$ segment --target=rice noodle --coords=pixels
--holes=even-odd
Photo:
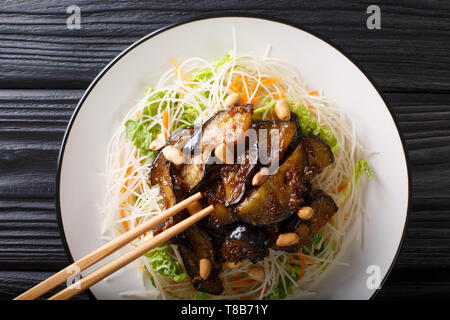
[[[361,239],[363,212],[363,182],[355,183],[345,198],[338,192],[339,186],[353,178],[356,164],[364,156],[362,147],[357,140],[355,126],[335,103],[320,91],[317,96],[308,94],[310,90],[302,80],[297,69],[283,61],[269,57],[270,46],[262,58],[250,55],[236,57],[236,46],[234,41],[233,58],[216,70],[211,63],[199,57],[193,57],[181,63],[178,70],[171,68],[163,74],[153,91],[149,91],[126,115],[114,134],[108,146],[106,166],[107,191],[102,212],[105,222],[102,238],[111,239],[160,213],[164,210],[158,186],[150,187],[148,177],[152,159],[140,155],[133,143],[128,139],[125,130],[125,121],[141,119],[150,129],[156,125],[162,125],[162,105],[166,102],[169,115],[169,135],[177,123],[182,122],[181,117],[186,105],[193,107],[199,115],[195,123],[202,123],[222,108],[233,78],[237,76],[253,79],[259,89],[258,94],[264,97],[255,103],[255,108],[263,107],[268,99],[273,99],[282,92],[296,104],[300,103],[308,107],[311,113],[318,119],[319,123],[332,131],[341,147],[335,155],[335,163],[327,168],[313,180],[314,187],[322,189],[336,201],[339,210],[328,224],[322,229],[324,249],[316,256],[307,256],[317,264],[307,264],[302,278],[298,282],[290,276],[284,267],[287,262],[298,263],[298,255],[272,250],[264,260],[256,263],[266,270],[264,282],[252,282],[237,288],[233,284],[237,277],[247,281],[246,271],[254,264],[247,260],[243,262],[241,268],[225,269],[221,275],[225,290],[222,296],[211,296],[215,299],[262,299],[268,297],[277,287],[281,278],[282,284],[286,288],[285,278],[294,282],[293,293],[296,297],[308,296],[315,293],[309,289],[324,273],[327,266],[335,264],[346,264],[335,259],[338,253],[342,251],[343,238]],[[174,298],[193,299],[196,292],[187,276],[181,283],[176,283],[152,271],[145,258],[141,257],[140,263],[152,276],[159,294],[155,294],[155,290],[149,281],[143,281],[146,290],[139,289],[122,294],[127,297],[170,299]],[[212,72],[212,79],[195,84],[185,80],[182,76],[208,67]],[[151,101],[160,104],[157,113],[153,118],[142,113],[147,101],[161,92],[165,92],[164,97]],[[260,78],[283,78],[280,82],[268,85],[262,83]],[[176,246],[172,245],[174,256],[183,267],[183,262]],[[150,232],[134,241],[133,245],[138,245],[141,241],[153,236]],[[252,94],[246,86],[245,89],[250,102],[256,94],[256,89]],[[201,93],[210,92],[208,97]],[[207,106],[203,111],[202,105]]]

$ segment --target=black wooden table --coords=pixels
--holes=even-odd
[[[363,67],[381,89],[399,121],[399,126],[405,138],[412,180],[412,193],[410,218],[404,244],[395,267],[377,298],[401,298],[410,297],[433,298],[449,296],[450,290],[450,23],[450,2],[427,0],[403,1],[375,1],[381,10],[381,29],[369,30],[366,25],[368,7],[373,1],[352,1],[332,0],[320,1],[212,0],[182,1],[101,1],[1,0],[0,5],[0,298],[12,298],[66,265],[68,261],[58,229],[55,211],[55,178],[57,158],[61,141],[70,117],[83,92],[101,69],[122,50],[141,37],[159,28],[184,20],[213,13],[263,14],[305,27],[332,41]],[[81,29],[68,29],[66,8],[76,4],[81,10]],[[89,298],[86,293],[78,298]]]

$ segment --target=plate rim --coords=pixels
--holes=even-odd
[[[109,62],[97,75],[85,91],[77,104],[69,121],[62,140],[57,161],[57,169],[55,183],[55,203],[58,228],[63,246],[70,264],[75,263],[67,241],[63,225],[60,203],[60,183],[62,164],[66,145],[74,122],[85,101],[91,92],[104,75],[123,57],[135,48],[157,35],[176,27],[193,22],[217,18],[243,18],[258,19],[283,24],[300,30],[306,32],[319,39],[331,46],[340,53],[359,69],[374,88],[384,103],[394,123],[401,142],[402,149],[405,159],[407,178],[408,196],[405,220],[400,240],[396,252],[392,261],[378,288],[371,295],[370,300],[374,299],[382,288],[398,260],[399,255],[404,243],[408,224],[410,220],[412,189],[411,176],[409,168],[409,155],[406,148],[405,138],[398,124],[398,119],[381,90],[378,88],[377,84],[361,65],[357,62],[347,53],[332,41],[307,27],[284,19],[264,14],[242,13],[212,13],[200,15],[192,18],[184,19],[160,28],[144,36],[133,43],[122,51]],[[97,300],[97,298],[88,287],[85,291],[91,299]]]

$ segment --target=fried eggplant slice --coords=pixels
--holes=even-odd
[[[311,206],[314,210],[314,214],[309,223],[311,230],[312,235],[321,229],[338,210],[338,207],[332,198],[322,190],[315,190],[312,195],[313,199]]]
[[[309,163],[309,169],[313,171],[314,173],[318,173],[322,172],[324,168],[333,163],[334,163],[334,156],[329,146],[325,142],[320,139],[316,137],[307,137],[301,139],[304,145],[308,155]]]
[[[249,195],[240,203],[234,207],[234,213],[241,221],[258,226],[275,223],[284,220],[295,211],[301,202],[302,193],[307,189],[302,179],[302,175],[308,163],[306,152],[302,144],[300,144],[278,169],[276,173],[272,175],[259,187],[251,191]]]
[[[265,258],[268,253],[266,243],[266,236],[263,229],[243,224],[237,224],[227,235],[221,249],[222,256],[225,261],[234,262],[238,262],[248,258],[254,263]]]
[[[182,165],[177,169],[177,174],[181,180],[181,183],[184,189],[189,193],[194,192],[200,187],[202,182],[206,180],[208,168],[211,168],[208,164],[208,160],[212,153],[212,152],[208,150],[196,156],[192,156],[187,163]]]
[[[239,145],[238,149],[242,148],[245,150],[238,150],[238,153],[235,164],[215,164],[210,171],[210,181],[213,180],[206,188],[201,189],[206,197],[208,204],[214,205],[214,211],[207,218],[207,227],[218,230],[225,225],[228,225],[236,220],[232,211],[231,206],[239,202],[244,196],[251,184],[251,179],[257,168],[258,151],[257,144],[257,140],[247,141]],[[211,177],[219,176],[214,180]]]
[[[178,198],[183,197],[177,191],[176,185],[172,175],[172,163],[166,159],[161,151],[160,151],[153,160],[150,172],[150,184],[153,186],[159,184],[160,186],[160,192],[163,198],[165,208],[169,208],[176,204]],[[171,145],[180,148],[184,145],[193,133],[193,128],[187,127],[175,131],[168,139],[165,146]],[[173,221],[172,217],[164,223],[156,228],[155,231],[157,233],[172,225]]]
[[[189,275],[194,286],[197,290],[216,295],[223,293],[223,285],[221,280],[218,276],[222,267],[217,263],[213,243],[207,232],[199,226],[195,224],[185,231],[185,241],[179,244],[178,248],[183,260],[186,270]],[[209,276],[205,279],[201,278],[199,264],[200,259],[208,259],[211,263],[211,270]]]
[[[229,108],[230,109],[217,112],[217,113],[203,124],[201,140],[199,141],[199,145],[202,152],[207,149],[213,149],[220,144],[223,143],[229,144],[236,143],[244,137],[246,132],[251,126],[251,118],[253,111],[253,105],[248,104]]]
[[[273,224],[267,225],[263,227],[264,232],[267,239],[266,244],[267,248],[271,248],[271,247],[275,246],[276,241],[279,234],[280,227],[280,223],[277,223]]]
[[[204,206],[212,204],[215,210],[204,219],[207,227],[220,232],[222,227],[229,224],[233,223],[236,219],[231,209],[225,206],[225,188],[219,180],[209,188],[203,193],[208,203]]]
[[[293,215],[279,225],[279,233],[296,232],[300,239],[299,243],[289,246],[283,247],[273,246],[273,249],[288,252],[298,252],[298,250],[304,246],[309,244],[313,235],[319,231],[322,227],[326,225],[329,220],[338,210],[338,208],[333,199],[322,190],[314,190],[312,193],[312,203],[309,205],[314,209],[314,214],[311,220],[305,220],[299,219],[297,215]]]
[[[245,146],[246,150],[238,153],[235,164],[230,165],[226,164],[220,166],[220,182],[224,188],[224,197],[222,203],[227,207],[228,207],[237,203],[241,200],[251,182],[251,178],[257,169],[258,159],[258,148],[257,141],[247,140]]]
[[[176,204],[175,194],[173,190],[173,183],[171,178],[170,169],[170,163],[164,156],[162,152],[159,152],[156,156],[152,164],[150,175],[150,181],[152,186],[160,184],[160,192],[163,198],[165,208],[169,208]]]
[[[171,172],[171,163],[166,159],[161,151],[156,155],[153,161],[151,166],[150,175],[150,182],[152,186],[159,184],[161,185],[161,194],[162,194],[164,203],[166,208],[173,206],[176,202],[176,198],[173,189],[173,184]],[[195,130],[191,127],[187,127],[174,131],[167,140],[165,146],[174,146],[181,149],[184,144],[189,140]]]
[[[295,232],[299,236],[300,240],[299,242],[293,245],[287,246],[276,246],[276,240],[272,243],[271,247],[275,250],[288,252],[293,253],[297,252],[305,245],[309,244],[311,239],[311,235],[310,226],[306,223],[298,218],[297,214],[293,214],[287,219],[281,222],[278,227],[276,238],[280,235],[278,234]]]
[[[281,161],[286,151],[296,136],[298,127],[295,121],[290,120],[288,121],[274,120],[276,121],[261,121],[253,123],[252,126],[256,131],[257,135],[260,161],[263,165],[268,165],[274,161]],[[279,152],[272,152],[272,149],[277,151]]]

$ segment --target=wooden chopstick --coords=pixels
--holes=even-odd
[[[150,250],[165,242],[186,229],[212,212],[214,207],[211,205],[206,208],[160,233],[152,238],[145,241],[135,248],[127,252],[121,256],[105,264],[80,280],[74,283],[58,293],[49,298],[49,300],[63,300],[68,299],[80,293],[98,282],[146,253]]]
[[[96,263],[124,246],[142,234],[148,231],[152,228],[160,224],[172,216],[181,211],[191,204],[194,203],[202,197],[201,193],[199,192],[195,194],[171,207],[162,213],[147,221],[139,225],[133,229],[123,234],[92,252],[50,277],[17,297],[13,300],[32,300],[37,298],[59,285],[74,275],[72,270],[82,271]]]

